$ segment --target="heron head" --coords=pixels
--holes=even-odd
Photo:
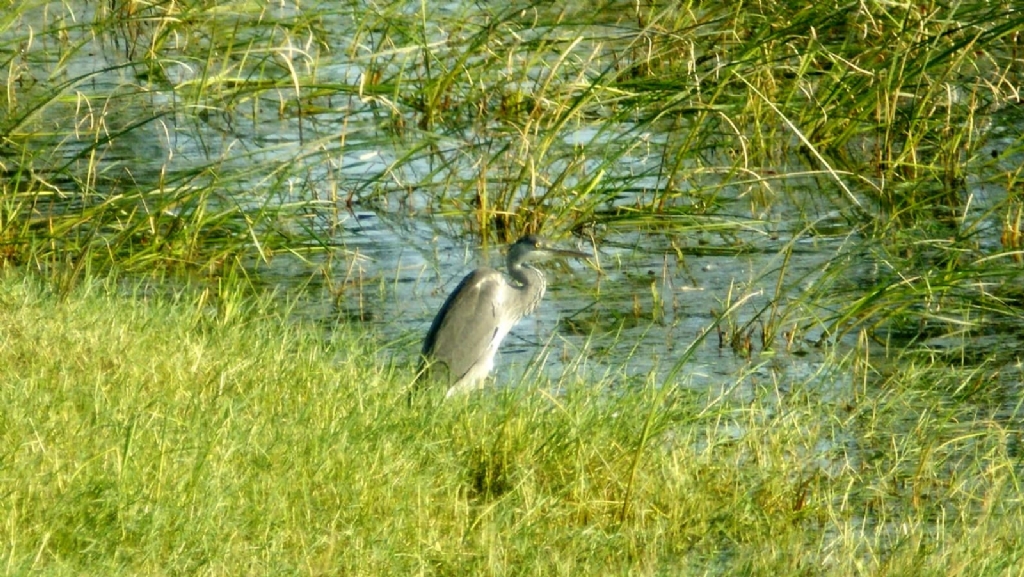
[[[559,257],[590,258],[590,254],[572,250],[565,250],[552,247],[545,239],[533,234],[522,237],[511,246],[508,253],[507,260],[510,267],[530,262],[534,262]]]

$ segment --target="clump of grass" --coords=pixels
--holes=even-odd
[[[320,194],[297,190],[310,171],[300,150],[279,154],[290,145],[253,146],[251,140],[274,112],[276,122],[291,109],[301,117],[303,103],[297,82],[313,63],[293,43],[294,35],[311,30],[309,22],[278,20],[251,8],[222,12],[215,3],[143,5],[132,2],[92,7],[25,2],[11,9],[0,23],[0,51],[11,54],[8,64],[11,81],[0,126],[0,202],[0,256],[5,262],[45,269],[61,264],[151,272],[163,269],[220,272],[227,263],[267,261],[277,252],[303,246],[307,252],[322,249],[332,217]],[[304,139],[300,123],[295,138]]]
[[[707,572],[779,573],[936,570],[958,573],[997,572],[1016,566],[1024,552],[1019,536],[1024,514],[1016,488],[1019,409],[981,394],[953,404],[935,390],[970,376],[911,365],[878,379],[871,359],[829,359],[818,373],[796,383],[747,378],[721,393],[694,393],[673,384],[617,389],[613,383],[560,383],[561,393],[541,382],[444,401],[426,395],[410,403],[406,393],[415,370],[389,362],[374,342],[344,328],[328,339],[319,329],[280,321],[285,312],[269,301],[247,299],[244,307],[211,308],[200,294],[158,295],[145,287],[86,279],[62,300],[37,280],[7,272],[0,281],[3,383],[0,387],[0,499],[5,531],[2,560],[8,570],[59,573],[247,572],[540,574]]]
[[[8,102],[9,119],[0,129],[8,145],[26,143],[20,166],[37,169],[47,155],[73,185],[59,187],[64,194],[106,196],[140,177],[105,159],[111,149],[131,147],[137,134],[183,129],[210,160],[205,178],[238,182],[240,188],[300,183],[291,192],[304,201],[318,197],[317,183],[344,175],[346,199],[378,207],[416,191],[427,196],[430,211],[466,215],[465,224],[486,236],[506,239],[543,226],[568,230],[619,216],[624,208],[642,216],[681,209],[711,217],[750,194],[778,203],[776,188],[794,173],[815,173],[840,194],[830,201],[856,224],[907,226],[934,217],[934,207],[962,208],[965,179],[998,167],[988,153],[989,118],[1014,104],[1019,14],[997,4],[973,3],[915,8],[849,2],[835,6],[786,3],[742,8],[724,4],[634,6],[612,2],[582,13],[570,7],[468,5],[440,10],[416,1],[368,7],[313,3],[294,9],[257,9],[242,2],[229,11],[212,2],[184,5],[124,5],[80,13],[67,6],[48,14],[35,35],[12,33],[21,22],[33,22],[40,8],[27,2],[5,20],[15,90]],[[266,157],[247,152],[265,144],[262,126],[272,122],[294,141],[280,147],[280,163],[226,179],[224,169]],[[67,77],[68,63],[92,47],[93,38],[119,48],[112,63],[78,77]],[[143,176],[142,190],[167,190],[152,181],[195,168],[170,163]],[[73,121],[42,138],[36,122],[66,113]],[[39,81],[37,69],[67,79],[55,85]],[[46,59],[56,46],[65,56],[55,63]],[[107,90],[85,89],[99,79]],[[231,150],[236,137],[247,153]],[[229,135],[223,142],[207,130]]]

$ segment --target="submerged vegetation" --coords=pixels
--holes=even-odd
[[[645,572],[788,574],[807,572],[1001,574],[1021,562],[1020,401],[1024,331],[1024,13],[1015,2],[693,2],[505,3],[24,0],[0,9],[0,270],[0,374],[0,505],[6,530],[0,559],[11,573],[43,568],[56,572],[534,573]],[[346,219],[359,212],[449,228],[490,244],[538,231],[619,247],[643,245],[689,277],[688,260],[705,255],[777,254],[775,264],[755,279],[765,297],[729,289],[698,336],[682,334],[669,378],[533,383],[456,405],[408,406],[401,393],[412,374],[376,358],[374,344],[348,327],[327,344],[311,326],[281,323],[289,311],[251,290],[275,259],[297,259],[334,286],[331,266],[349,259]],[[613,333],[640,317],[662,324],[677,298],[643,275],[631,281],[632,306],[602,302],[567,322],[579,334]],[[723,390],[685,392],[686,344],[713,336],[752,366]],[[823,369],[796,383],[764,379],[759,361],[819,345]],[[793,266],[794,256],[820,244],[832,251],[812,270]],[[177,299],[146,283],[171,278]]]

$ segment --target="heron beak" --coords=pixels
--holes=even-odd
[[[552,248],[548,250],[552,256],[559,257],[577,258],[588,259],[593,258],[593,255],[586,253],[573,250],[555,249]]]

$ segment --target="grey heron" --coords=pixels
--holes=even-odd
[[[528,235],[521,238],[511,246],[507,254],[507,268],[511,283],[497,270],[486,267],[477,269],[466,276],[449,296],[433,320],[422,347],[420,375],[429,374],[429,378],[446,382],[450,387],[447,392],[448,397],[480,387],[494,365],[494,358],[502,340],[519,320],[534,311],[540,303],[546,288],[546,281],[542,272],[532,266],[533,262],[558,257],[591,258],[588,253],[554,248],[538,236]]]

